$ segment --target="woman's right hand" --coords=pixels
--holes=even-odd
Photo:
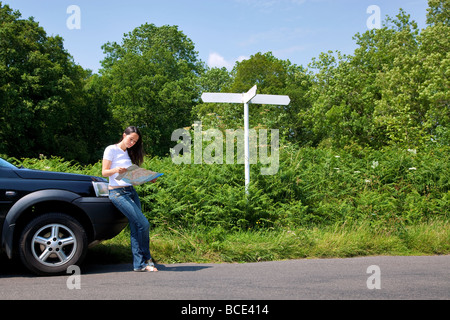
[[[127,169],[122,167],[118,167],[111,169],[110,169],[112,162],[109,160],[103,159],[102,164],[102,176],[105,177],[109,177],[117,173],[120,174],[124,173],[128,170]]]
[[[121,174],[126,172],[127,170],[127,168],[119,167],[117,167],[116,170],[117,172],[115,173]]]

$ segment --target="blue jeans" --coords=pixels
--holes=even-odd
[[[149,246],[149,231],[150,225],[147,219],[143,214],[141,210],[141,205],[138,194],[133,187],[127,187],[123,188],[120,188],[109,190],[109,197],[112,202],[128,219],[130,227],[131,241],[131,248],[133,256],[133,264],[134,270],[139,270],[147,266],[147,260],[151,259],[151,256]]]

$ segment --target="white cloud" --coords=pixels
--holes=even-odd
[[[239,56],[236,60],[232,61],[229,61],[219,54],[215,52],[211,53],[210,54],[208,60],[208,66],[211,68],[215,68],[213,67],[220,68],[225,67],[226,69],[231,70],[234,66],[237,60],[238,61],[240,62],[247,59],[249,58],[245,56]]]
[[[208,66],[211,68],[217,67],[218,68],[227,67],[225,68],[229,69],[232,67],[232,63],[229,62],[225,60],[226,59],[217,53],[213,52],[214,53],[210,53],[208,60]]]
[[[246,60],[251,59],[249,57],[245,56],[239,56],[236,61],[241,62],[244,60]]]

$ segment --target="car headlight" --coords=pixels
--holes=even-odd
[[[92,182],[95,192],[97,197],[107,197],[109,196],[108,183],[104,182]]]

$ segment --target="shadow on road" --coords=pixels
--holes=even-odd
[[[156,265],[159,271],[180,272],[192,272],[199,271],[204,269],[211,268],[211,266],[207,266],[203,265],[199,266],[193,265],[172,265],[168,266],[160,265]]]
[[[99,261],[98,257],[93,259],[88,257],[81,266],[81,274],[88,274],[114,273],[125,272],[133,272],[133,268],[131,263],[124,263],[113,258],[102,261]],[[21,264],[17,259],[11,260],[2,255],[0,258],[0,278],[27,277],[37,277]],[[167,265],[156,263],[155,265],[160,272],[193,272],[202,270],[207,268],[211,268],[211,266],[188,264],[173,264]]]
[[[84,263],[81,269],[83,274],[95,274],[106,273],[129,272],[134,272],[132,269],[132,264],[112,264],[104,265]],[[166,265],[155,263],[155,267],[157,268],[159,272],[192,272],[199,271],[204,269],[211,268],[211,266],[199,265],[190,265],[182,264],[178,265],[176,264]]]

